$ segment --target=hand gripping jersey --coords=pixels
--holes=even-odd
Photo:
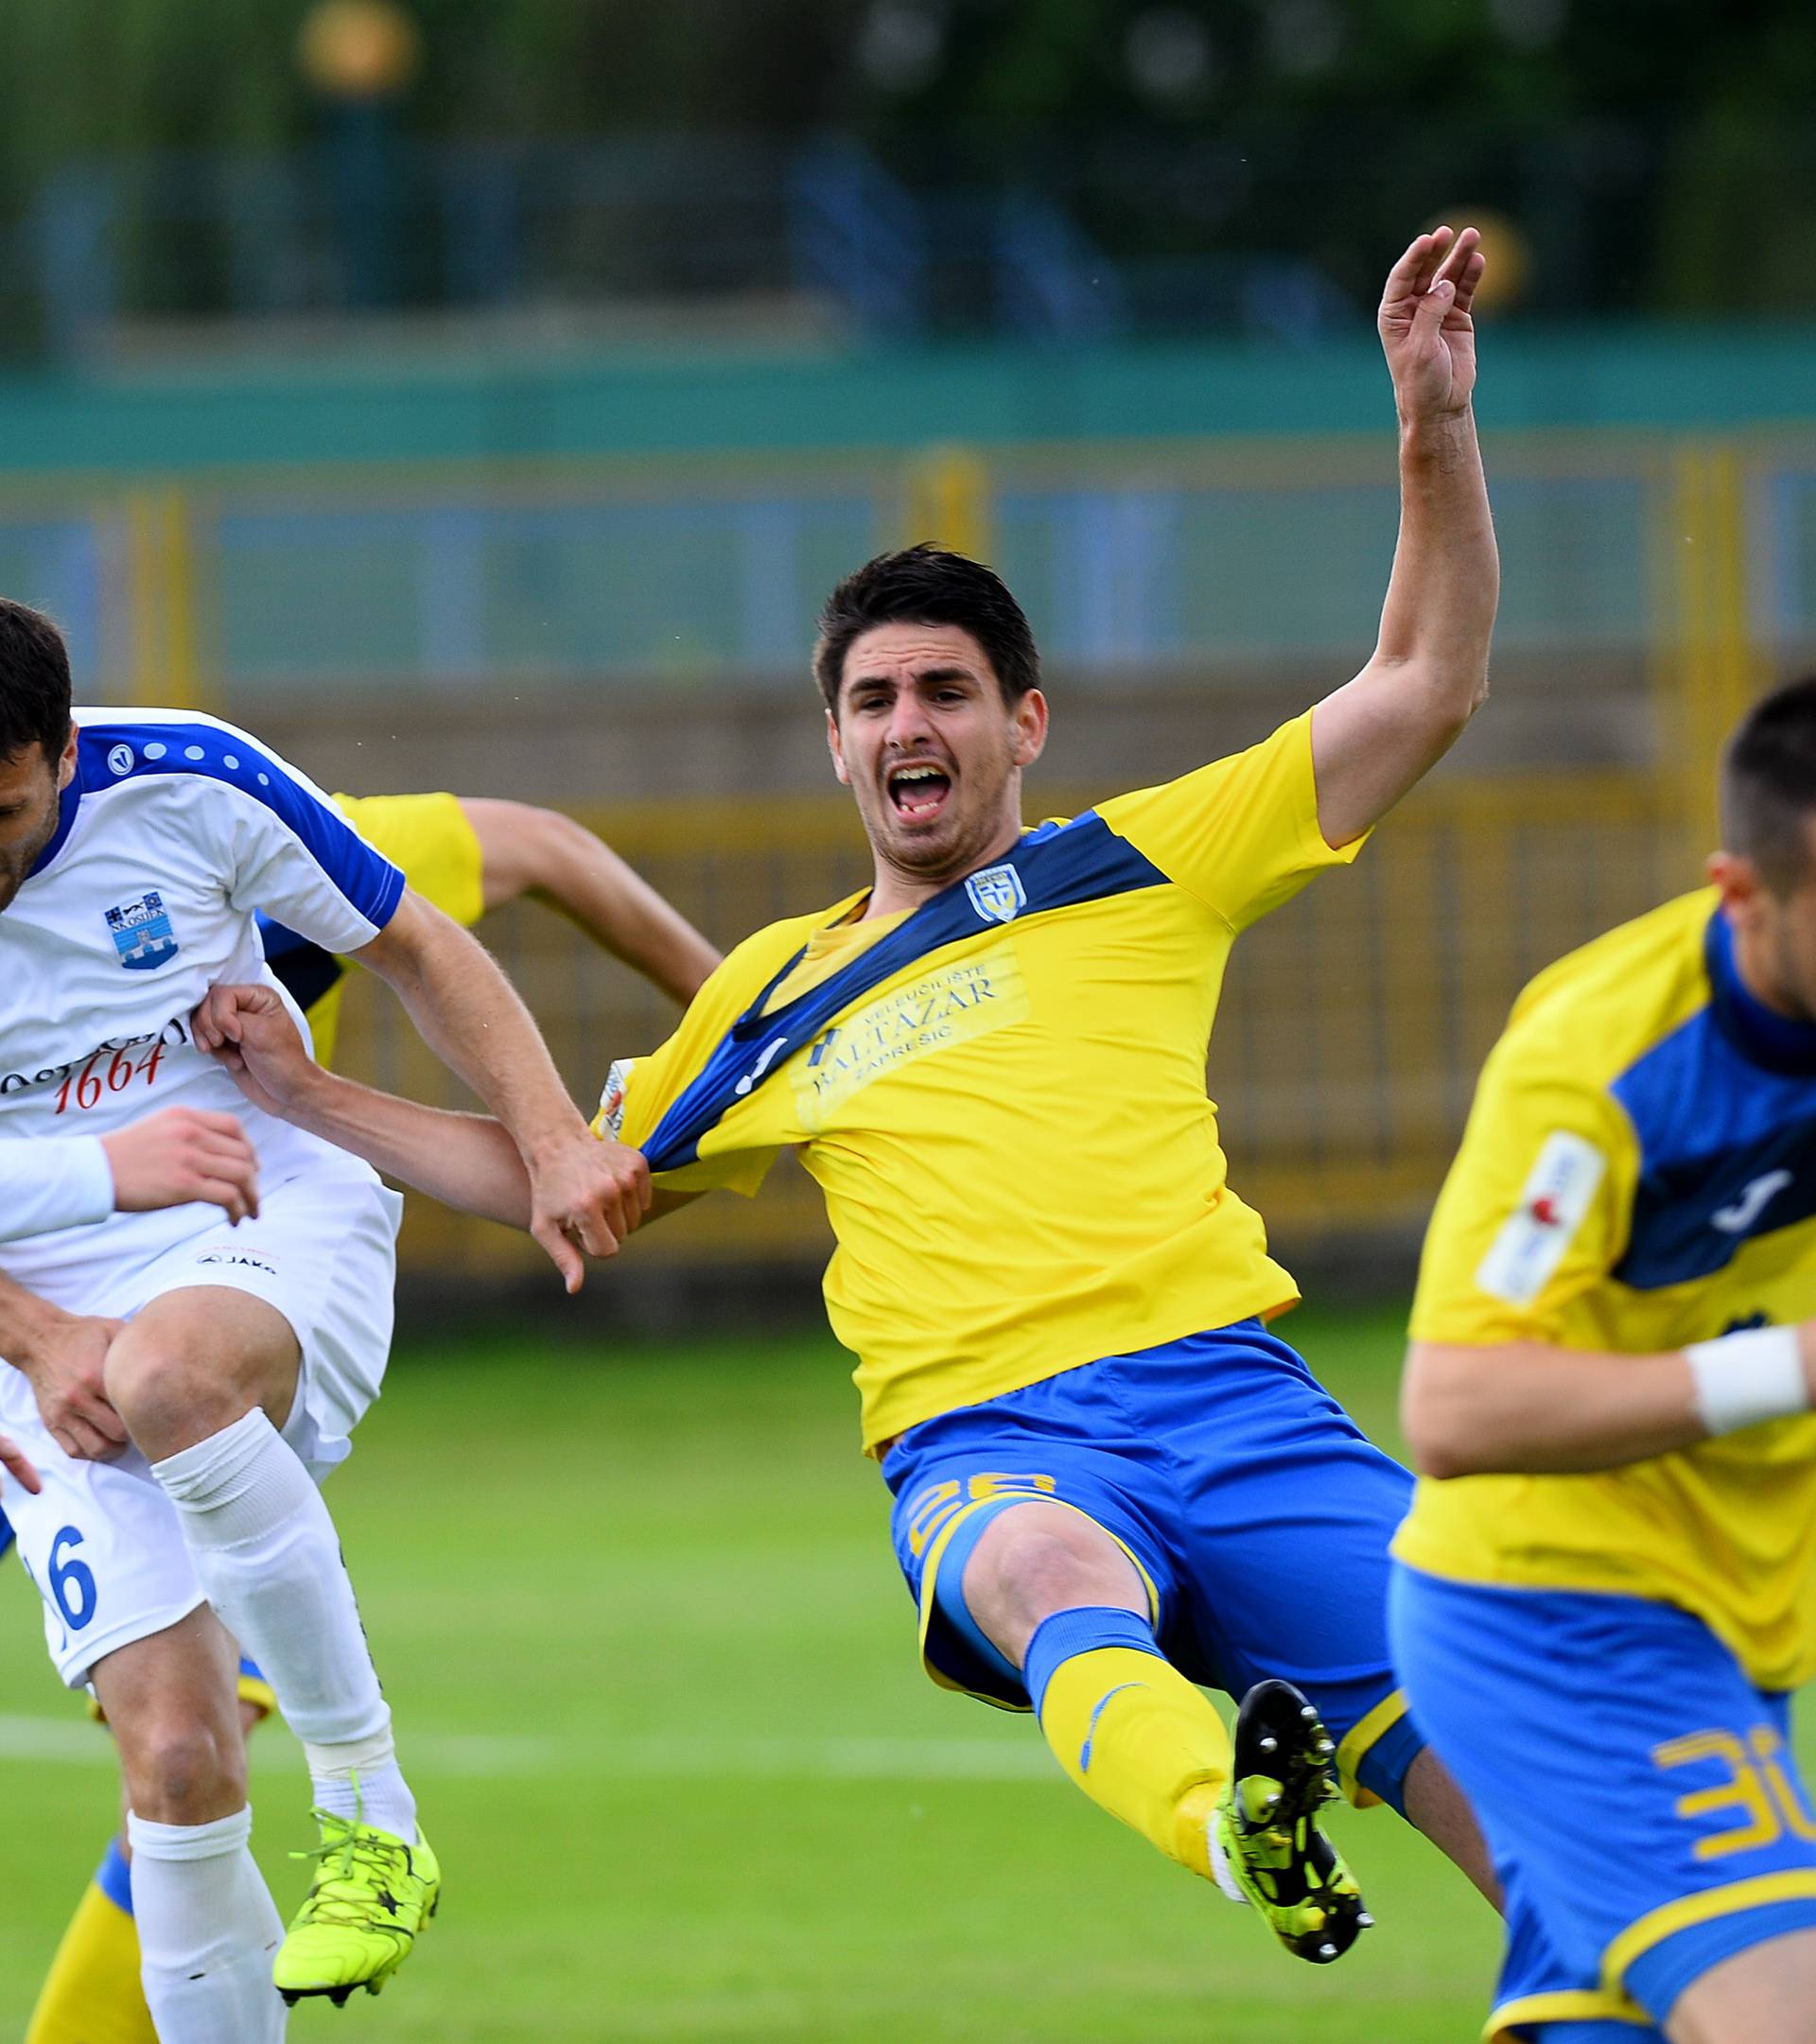
[[[1411,1323],[1414,1339],[1468,1346],[1524,1342],[1640,1354],[1672,1349],[1747,1325],[1791,1322],[1816,1313],[1816,1030],[1772,1015],[1749,995],[1735,969],[1729,929],[1708,890],[1671,902],[1561,960],[1528,986],[1484,1070],[1465,1137],[1430,1224]],[[1761,1688],[1786,1689],[1816,1674],[1816,1415],[1772,1423],[1602,1474],[1478,1476],[1422,1485],[1393,1551],[1421,1571],[1476,1582],[1620,1593],[1673,1602],[1704,1619]]]
[[[608,1118],[651,1155],[658,1184],[754,1192],[778,1149],[794,1145],[823,1190],[838,1246],[824,1284],[834,1333],[857,1354],[865,1444],[872,1448],[919,1421],[1038,1381],[1083,1363],[1283,1309],[1298,1298],[1291,1278],[1267,1256],[1261,1220],[1231,1192],[1205,1079],[1207,1049],[1227,957],[1237,934],[1325,867],[1352,860],[1361,842],[1333,851],[1318,833],[1308,714],[1248,752],[1026,835],[1008,856],[904,916],[860,920],[864,897],[764,929],[737,949],[709,980],[667,1044],[607,1081]]]
[[[268,1188],[337,1152],[249,1107],[226,1072],[193,1047],[187,1017],[217,981],[269,980],[253,919],[262,908],[335,952],[365,945],[390,921],[404,890],[403,875],[371,849],[307,779],[233,726],[187,712],[79,710],[78,769],[61,801],[58,831],[0,921],[0,1139],[99,1135],[179,1103],[236,1113],[249,1128]],[[124,1261],[149,1261],[198,1227],[195,1208],[126,1215],[8,1243],[0,1267],[54,1302],[78,1308],[104,1273],[117,1275]]]

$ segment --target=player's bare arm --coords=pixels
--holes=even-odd
[[[112,1319],[72,1314],[57,1307],[0,1274],[0,1353],[29,1381],[45,1427],[64,1451],[79,1459],[106,1460],[122,1454],[128,1442],[127,1428],[105,1393],[103,1368],[107,1353],[123,1323]]]
[[[559,811],[501,799],[462,797],[460,806],[480,843],[484,904],[487,912],[528,895],[570,918],[596,943],[683,1005],[690,1001],[720,961],[715,949],[663,897],[592,831]]]
[[[1402,1421],[1414,1461],[1424,1474],[1441,1478],[1508,1473],[1580,1473],[1609,1469],[1691,1446],[1710,1437],[1690,1354],[1683,1350],[1640,1354],[1587,1352],[1533,1342],[1473,1346],[1416,1340],[1410,1347],[1402,1393]],[[1816,1405],[1816,1322],[1804,1322],[1794,1332],[1808,1401]]]
[[[1485,268],[1476,230],[1442,227],[1415,238],[1388,278],[1378,320],[1399,415],[1400,531],[1376,649],[1358,675],[1314,708],[1312,737],[1320,830],[1334,847],[1349,843],[1373,825],[1441,758],[1486,696],[1490,638],[1498,598],[1498,559],[1472,407],[1476,362],[1471,304]]]
[[[572,1288],[584,1271],[575,1245],[594,1255],[609,1255],[644,1216],[650,1197],[647,1169],[637,1153],[596,1142],[567,1092],[530,1014],[491,956],[458,924],[409,891],[384,931],[354,955],[391,983],[427,1043],[482,1098],[509,1131],[523,1159],[533,1190],[531,1231]],[[197,1011],[197,1040],[207,1051],[222,1046],[205,1008]]]
[[[216,1055],[253,1104],[358,1156],[382,1172],[466,1212],[528,1230],[533,1213],[530,1175],[509,1132],[495,1117],[433,1109],[359,1084],[324,1069],[311,1057],[286,1005],[273,988],[260,985],[214,987],[196,1016],[198,1036],[220,1041]]]
[[[387,1176],[464,1212],[524,1230],[530,1229],[533,1210],[530,1176],[514,1140],[497,1118],[435,1109],[353,1081],[323,1069],[310,1057],[282,1000],[267,986],[216,987],[197,1015],[199,1039],[218,1040],[217,1055],[253,1104],[360,1157]],[[694,1195],[655,1192],[647,1217],[655,1218],[690,1201]],[[570,1292],[579,1288],[578,1259],[563,1273]]]

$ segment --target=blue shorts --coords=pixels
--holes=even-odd
[[[1507,1892],[1508,1945],[1490,2036],[1554,2038],[1554,2025],[1624,2022],[1630,2039],[1664,2023],[1683,1990],[1722,1960],[1784,1932],[1816,1928],[1816,1821],[1788,1746],[1788,1699],[1753,1686],[1732,1653],[1701,1620],[1674,1606],[1633,1597],[1458,1583],[1396,1565],[1389,1606],[1395,1661],[1424,1729],[1476,1808]]]
[[[1146,1581],[1159,1644],[1183,1674],[1236,1697],[1267,1676],[1291,1680],[1313,1701],[1339,1745],[1338,1773],[1353,1798],[1402,1805],[1405,1773],[1423,1742],[1406,1719],[1386,1648],[1387,1544],[1409,1505],[1411,1477],[1363,1436],[1293,1350],[1253,1320],[1090,1364],[910,1427],[887,1450],[882,1473],[897,1499],[891,1528],[898,1559],[920,1611],[923,1659],[933,1679],[1007,1708],[1029,1707],[1020,1674],[971,1622],[958,1587],[975,1540],[999,1511],[1036,1497],[1080,1511],[1120,1543]]]

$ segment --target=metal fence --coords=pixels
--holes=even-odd
[[[239,703],[303,689],[393,686],[455,690],[509,684],[606,689],[655,679],[704,687],[794,684],[804,669],[817,601],[840,572],[901,537],[935,535],[990,555],[1022,594],[1049,658],[1108,680],[1185,663],[1239,663],[1357,651],[1366,644],[1393,546],[1392,453],[1372,436],[1357,440],[1158,442],[928,451],[912,458],[681,462],[247,473],[113,490],[71,480],[12,482],[0,498],[0,587],[49,608],[68,628],[79,671],[113,697],[208,702],[229,682]],[[1492,450],[1505,582],[1497,645],[1515,655],[1655,655],[1685,643],[1685,592],[1716,574],[1736,592],[1722,629],[1766,650],[1816,641],[1816,441],[1796,436],[1709,443],[1634,435],[1561,438],[1504,435]]]
[[[610,729],[613,701],[670,701],[699,722],[802,675],[816,597],[869,548],[927,531],[996,557],[1026,599],[1051,662],[1083,677],[1097,713],[1169,675],[1202,692],[1255,674],[1289,675],[1294,708],[1313,692],[1305,677],[1365,647],[1393,545],[1391,455],[1371,442],[1227,441],[932,451],[916,460],[572,465],[526,471],[251,472],[96,497],[77,481],[16,490],[0,508],[0,587],[46,603],[69,627],[79,668],[116,698],[212,703],[226,681],[236,713],[317,732],[331,691],[410,687],[418,722],[384,758],[422,760],[424,704],[488,706],[532,681]],[[1816,441],[1786,436],[1713,442],[1638,437],[1504,440],[1493,451],[1507,587],[1497,641],[1511,697],[1487,723],[1527,740],[1437,777],[1388,822],[1353,872],[1328,877],[1238,949],[1211,1059],[1235,1182],[1287,1237],[1418,1220],[1450,1154],[1478,1063],[1524,978],[1576,942],[1697,880],[1717,743],[1769,671],[1816,647]],[[601,812],[589,819],[721,942],[836,897],[864,877],[862,841],[845,807],[773,798],[674,801]],[[658,1003],[553,919],[521,908],[488,928],[544,1022],[578,1098],[593,1094],[611,1057],[654,1044],[668,1025]],[[813,1252],[826,1241],[814,1193],[787,1167],[755,1206],[719,1200],[664,1225],[638,1254],[673,1261]],[[419,1097],[445,1098],[447,1081],[387,1003],[358,988],[344,1038],[351,1067]],[[418,1204],[408,1252],[420,1266],[530,1269],[533,1249]]]

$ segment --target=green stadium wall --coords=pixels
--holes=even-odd
[[[909,446],[943,439],[982,443],[1295,432],[1379,432],[1387,413],[1388,387],[1371,338],[1297,350],[1283,344],[1153,345],[1039,350],[980,346],[761,358],[672,352],[557,358],[422,351],[407,359],[386,350],[321,359],[230,357],[207,349],[184,367],[0,380],[0,471],[179,471],[251,463],[408,462]],[[1643,327],[1488,333],[1481,413],[1488,428],[1724,430],[1816,417],[1816,327]]]

